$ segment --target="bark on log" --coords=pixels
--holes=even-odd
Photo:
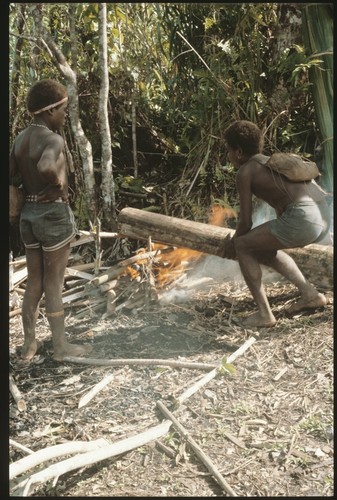
[[[333,280],[333,245],[326,245],[312,244],[304,247],[285,250],[295,261],[305,276],[311,282],[319,288],[326,289],[332,289],[334,281]]]
[[[126,237],[143,240],[151,236],[152,240],[169,245],[182,247],[222,257],[224,249],[224,240],[226,236],[235,234],[233,229],[216,226],[145,211],[128,207],[121,210],[118,220],[120,233]],[[305,247],[285,250],[296,262],[305,276],[314,284],[320,288],[333,288],[333,246],[312,244]]]
[[[152,213],[138,209],[128,207],[121,210],[118,219],[120,233],[131,238],[143,240],[151,236],[152,240],[170,245],[188,248],[205,253],[216,255],[221,257],[223,254],[223,246],[224,238],[229,234],[234,234],[234,230],[187,220],[155,213]]]

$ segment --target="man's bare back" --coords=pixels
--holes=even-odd
[[[27,194],[32,195],[42,194],[37,201],[52,201],[60,197],[66,200],[68,196],[68,185],[66,164],[63,151],[64,145],[63,138],[49,129],[42,127],[37,127],[32,124],[21,132],[14,143],[13,154],[16,168],[20,173],[23,185]]]
[[[251,159],[239,168],[237,175],[237,181],[241,184],[250,184],[252,193],[258,198],[264,201],[274,208],[279,216],[289,204],[307,200],[320,201],[325,200],[325,192],[319,187],[315,181],[299,182],[291,182],[284,176],[273,171],[266,166],[253,159]]]

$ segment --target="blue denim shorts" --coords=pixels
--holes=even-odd
[[[57,202],[39,203],[26,201],[23,207],[20,218],[20,232],[22,240],[26,248],[41,248],[47,252],[58,250],[70,242],[78,232],[76,226],[74,215],[70,207],[67,203]]]
[[[286,247],[290,248],[301,247],[309,244],[316,243],[324,239],[329,231],[331,222],[330,208],[325,201],[317,202],[308,200],[305,201],[289,204],[279,218],[270,221],[270,229],[272,234]]]

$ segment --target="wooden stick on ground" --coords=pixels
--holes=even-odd
[[[101,293],[103,293],[107,292],[116,287],[117,283],[117,280],[112,280],[105,283],[101,284],[99,288],[100,288]]]
[[[199,380],[176,399],[177,404],[183,402],[196,392],[202,387],[216,376],[218,372],[222,365],[223,364],[219,364],[217,368],[214,369],[203,377],[203,378]],[[256,339],[252,337],[246,341],[242,346],[229,356],[226,361],[228,363],[232,363],[235,359],[241,355],[254,343]]]
[[[69,356],[65,356],[63,361],[79,364],[91,365],[96,366],[120,366],[129,365],[152,366],[166,366],[176,368],[186,368],[204,370],[208,370],[213,367],[218,365],[213,364],[209,364],[194,362],[189,362],[172,360],[160,359],[141,359],[137,358],[123,359],[107,359],[85,358]]]
[[[65,272],[65,276],[67,276],[68,275],[77,277],[78,276],[87,280],[90,280],[94,278],[94,277],[92,274],[84,272],[83,270],[79,270],[75,268],[71,267],[67,267]],[[91,264],[90,265],[91,267]]]
[[[98,383],[87,393],[80,399],[78,406],[78,408],[80,408],[84,406],[90,402],[95,396],[101,390],[113,380],[114,376],[113,374],[110,374],[106,376]]]
[[[50,466],[48,468],[36,473],[29,478],[21,482],[17,487],[20,491],[20,496],[28,496],[33,485],[44,483],[53,478],[57,478],[61,475],[71,471],[121,454],[144,445],[151,441],[155,441],[167,434],[172,424],[172,420],[166,420],[159,424],[139,434],[104,447],[100,449],[84,453]],[[256,340],[253,338],[249,340],[229,357],[227,362],[231,362],[243,353]],[[184,392],[182,400],[189,398],[189,391]],[[200,385],[194,384],[192,394],[197,391]],[[82,358],[72,358],[78,361]],[[209,373],[213,374],[214,370]],[[215,373],[211,378],[215,377]],[[205,385],[206,381],[201,385]]]
[[[237,495],[220,473],[210,459],[193,439],[185,429],[178,421],[162,402],[158,401],[157,406],[164,415],[167,418],[172,421],[173,424],[176,429],[187,441],[195,453],[198,457],[204,464],[215,478],[224,491],[225,491],[231,496],[237,497]]]
[[[14,380],[13,376],[9,373],[9,388],[11,393],[13,397],[16,402],[18,410],[21,411],[25,411],[26,409],[26,403]]]
[[[19,443],[12,439],[9,439],[9,444],[29,455],[34,453],[34,451]]]
[[[101,438],[96,440],[88,442],[83,441],[72,441],[52,446],[33,452],[29,455],[9,465],[9,479],[11,480],[42,463],[61,456],[72,455],[79,453],[83,453],[107,446],[109,443],[105,439]]]
[[[93,313],[98,310],[105,306],[106,302],[106,298],[100,298],[102,299],[97,299],[94,301],[90,301],[90,304],[83,309],[73,314],[78,319],[82,317],[90,316]]]
[[[9,312],[9,318],[11,318],[19,314],[21,314],[22,310],[21,308],[18,308],[14,310]]]
[[[20,496],[28,496],[31,489],[34,484],[40,484],[71,471],[122,454],[133,449],[137,448],[166,435],[173,422],[166,420],[158,425],[147,430],[139,434],[119,441],[110,445],[105,446],[102,448],[80,454],[52,465],[45,469],[34,474],[28,479],[19,484],[18,488],[24,488]]]
[[[13,273],[12,278],[12,284],[14,287],[25,280],[27,278],[28,272],[27,267],[25,267]]]

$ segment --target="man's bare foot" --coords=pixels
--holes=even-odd
[[[89,345],[85,345],[69,344],[67,343],[66,345],[61,348],[57,349],[54,350],[54,354],[53,359],[57,361],[63,361],[64,357],[67,356],[81,357],[91,352],[93,348],[93,347]]]
[[[276,323],[277,321],[273,315],[272,315],[268,317],[262,317],[260,313],[258,312],[257,312],[250,315],[246,318],[241,321],[240,325],[244,328],[259,328],[257,327],[264,328],[273,327]]]
[[[309,299],[303,297],[293,304],[286,310],[287,314],[291,315],[306,309],[315,309],[319,307],[323,307],[327,304],[327,300],[323,293],[316,293],[318,294],[314,297]]]
[[[34,340],[29,342],[27,341],[25,342],[22,348],[20,358],[26,361],[30,361],[34,356],[43,344],[43,342],[38,340]]]

